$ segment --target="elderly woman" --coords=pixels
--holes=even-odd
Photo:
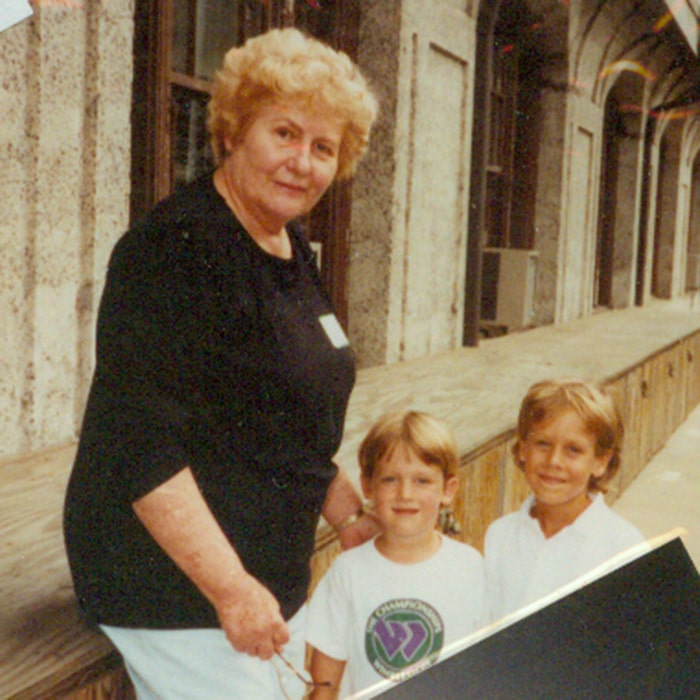
[[[353,546],[373,534],[373,524],[358,512],[361,500],[332,459],[340,443],[347,403],[354,380],[354,363],[347,340],[322,289],[311,251],[294,220],[310,211],[335,178],[349,177],[365,149],[377,107],[364,79],[348,57],[292,29],[272,31],[230,51],[214,82],[208,122],[219,167],[212,173],[175,193],[120,239],[112,255],[98,320],[96,367],[65,505],[65,536],[77,597],[88,618],[100,625],[122,653],[139,698],[300,698],[304,689],[284,663],[303,669],[304,609],[315,533],[321,512],[340,532],[343,546]]]

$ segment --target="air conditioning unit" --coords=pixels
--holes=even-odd
[[[538,259],[539,255],[536,251],[518,249],[496,248],[483,248],[481,311],[481,320],[488,323],[506,327],[508,331],[521,329],[533,324],[535,311],[534,306]]]
[[[700,289],[700,253],[688,253],[686,273],[686,291],[696,291]]]

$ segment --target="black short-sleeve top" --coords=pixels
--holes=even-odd
[[[340,445],[345,414],[355,375],[352,353],[322,287],[310,248],[297,226],[288,227],[294,255],[287,261],[263,252],[237,221],[208,176],[175,193],[120,239],[112,254],[98,316],[96,366],[63,512],[66,544],[78,601],[89,618],[103,624],[157,628],[218,627],[215,610],[159,547],[134,515],[132,503],[189,465],[208,504],[248,571],[274,592],[287,619],[304,603],[309,581],[309,565],[320,510],[336,468],[331,459]]]

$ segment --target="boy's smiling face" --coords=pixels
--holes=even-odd
[[[588,490],[591,476],[599,477],[604,474],[611,456],[610,451],[596,456],[595,435],[590,431],[576,411],[570,409],[561,412],[532,426],[526,439],[521,442],[519,452],[527,482],[534,493],[538,504],[571,513],[571,523],[589,504]]]
[[[375,465],[372,477],[368,479],[363,477],[362,485],[365,496],[374,500],[375,512],[383,527],[385,533],[407,539],[431,536],[434,531],[440,509],[451,502],[458,485],[457,477],[444,478],[441,467],[424,463],[414,452],[403,445],[399,445]]]

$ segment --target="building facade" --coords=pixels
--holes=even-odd
[[[478,343],[484,336],[567,321],[597,313],[693,294],[700,285],[700,66],[698,59],[699,2],[650,0],[372,0],[246,0],[195,3],[172,0],[36,0],[32,17],[1,32],[0,78],[3,163],[0,184],[5,213],[0,221],[2,333],[0,337],[0,457],[33,452],[76,440],[93,365],[95,316],[110,250],[131,221],[176,186],[208,166],[201,116],[212,69],[225,47],[270,26],[297,25],[350,52],[368,75],[382,104],[368,154],[351,187],[336,188],[308,223],[326,279],[363,367],[395,364]]]

